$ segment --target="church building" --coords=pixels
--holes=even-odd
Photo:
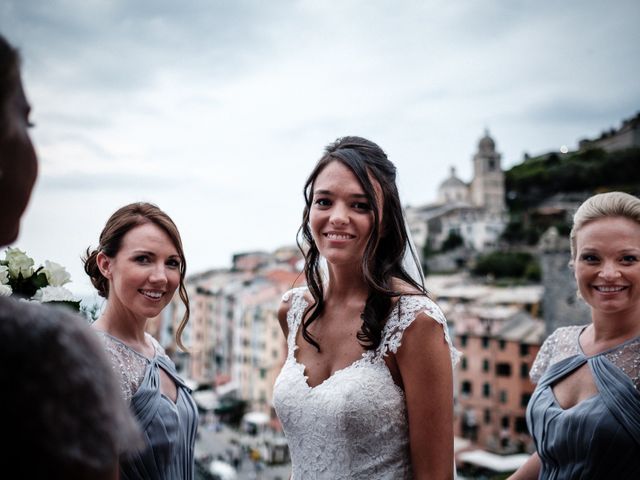
[[[439,185],[437,202],[417,207],[408,207],[406,212],[409,225],[418,252],[421,257],[427,244],[431,251],[438,251],[449,237],[453,235],[461,238],[464,246],[476,251],[483,251],[494,247],[504,229],[508,219],[505,201],[505,190],[504,173],[501,166],[501,156],[496,150],[495,142],[487,130],[479,142],[477,151],[473,156],[473,177],[470,183],[466,183],[456,176],[455,167],[451,168],[450,176]]]

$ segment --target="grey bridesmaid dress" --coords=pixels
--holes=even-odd
[[[155,356],[150,359],[142,355],[111,335],[101,331],[97,331],[102,339],[116,372],[120,373],[122,394],[128,400],[142,428],[146,445],[144,449],[120,460],[120,479],[127,480],[189,480],[194,478],[194,450],[198,420],[197,407],[191,395],[191,391],[177,374],[173,362],[167,357],[162,348],[153,337],[149,337],[155,348]],[[162,393],[160,387],[160,368],[173,380],[177,388],[177,397],[175,402]]]
[[[603,479],[640,479],[640,336],[595,355],[588,356],[582,351],[578,339],[585,326],[561,328],[552,334],[541,348],[531,373],[532,379],[539,382],[529,402],[526,416],[528,427],[534,441],[542,466],[539,478],[544,480]],[[587,363],[599,392],[570,408],[563,409],[558,403],[552,389],[554,384],[578,369]]]

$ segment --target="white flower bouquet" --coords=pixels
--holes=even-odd
[[[15,296],[23,299],[46,303],[54,303],[67,305],[78,312],[80,308],[80,302],[64,285],[70,281],[70,276],[64,267],[54,262],[48,261],[36,268],[34,260],[24,252],[16,248],[7,248],[4,260],[0,260],[0,296]]]

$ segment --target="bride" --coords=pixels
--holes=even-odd
[[[458,354],[451,344],[444,315],[435,303],[428,298],[421,275],[410,275],[409,270],[421,272],[410,243],[396,184],[396,168],[378,145],[361,137],[344,137],[329,145],[308,178],[304,189],[306,205],[300,229],[304,243],[306,287],[289,291],[284,296],[278,313],[281,326],[288,343],[288,357],[274,386],[274,406],[283,426],[292,457],[292,479],[449,479],[454,477],[453,458],[453,403],[452,370]]]

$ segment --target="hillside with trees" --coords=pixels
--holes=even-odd
[[[541,202],[559,192],[584,192],[591,194],[600,191],[622,190],[636,195],[640,194],[640,147],[611,152],[595,149],[564,154],[552,153],[529,159],[505,172],[505,177],[508,209],[512,212],[522,211],[540,204]]]
[[[570,227],[570,219],[563,215],[541,214],[539,207],[553,198],[561,197],[571,202],[579,203],[593,193],[618,190],[640,196],[640,147],[611,152],[595,149],[562,154],[552,153],[529,159],[505,172],[506,203],[509,210],[510,220],[503,235],[503,240],[508,244],[521,244],[534,245],[545,230],[551,226],[557,227],[561,234],[568,234]]]
[[[528,159],[505,172],[506,201],[509,212],[509,222],[502,236],[502,247],[497,251],[478,256],[471,269],[473,275],[524,281],[537,281],[540,277],[540,269],[536,258],[530,253],[548,227],[556,227],[561,235],[568,235],[571,227],[571,219],[568,211],[563,209],[563,205],[577,205],[594,193],[617,190],[640,196],[640,147],[610,152],[599,149],[593,149],[563,154],[551,153]]]

